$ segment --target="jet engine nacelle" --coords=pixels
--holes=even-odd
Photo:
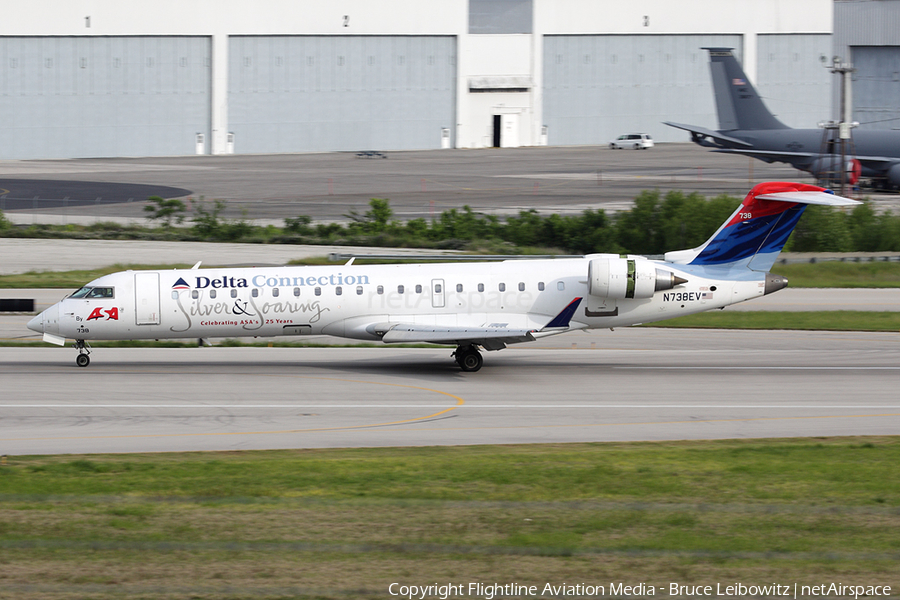
[[[896,187],[900,187],[900,163],[896,163],[890,167],[890,168],[887,172],[887,179],[892,186]]]
[[[615,299],[651,298],[656,291],[668,290],[685,281],[671,272],[656,268],[655,264],[645,259],[611,258],[598,258],[590,260],[588,268],[588,291],[591,296]]]
[[[831,183],[839,183],[841,180],[840,166],[841,162],[839,156],[823,156],[814,160],[810,166],[809,172],[820,181],[827,181]],[[846,175],[845,181],[851,185],[857,183],[861,174],[861,163],[856,159],[847,159],[844,164],[844,168]]]

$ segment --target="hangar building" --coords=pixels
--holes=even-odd
[[[835,13],[834,54],[852,65],[856,70],[852,75],[852,95],[853,119],[866,129],[900,129],[900,0],[837,0],[834,7]],[[834,104],[839,105],[838,86],[834,87]]]
[[[0,27],[0,159],[462,148],[499,146],[603,144],[620,133],[643,131],[662,141],[686,141],[685,133],[663,126],[662,120],[717,126],[705,46],[732,46],[776,115],[789,125],[808,128],[831,115],[832,77],[822,65],[832,54],[833,0],[703,0],[620,2],[609,0],[349,0],[328,3],[311,0],[159,0],[139,3],[114,0],[44,0],[37,3],[8,3]]]

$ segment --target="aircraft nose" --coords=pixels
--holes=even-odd
[[[38,333],[44,333],[43,312],[32,318],[27,324],[27,328]]]
[[[33,318],[27,323],[27,327],[31,330],[36,332],[45,334],[49,333],[54,335],[59,333],[59,321],[60,305],[58,303],[51,306]]]

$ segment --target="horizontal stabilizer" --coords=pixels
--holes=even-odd
[[[816,205],[833,206],[851,206],[861,204],[861,202],[836,195],[826,191],[788,191],[786,192],[767,193],[755,196],[757,200],[764,200],[788,202]]]
[[[695,134],[709,137],[713,139],[726,142],[748,148],[753,148],[752,144],[736,138],[724,135],[720,132],[697,126],[692,125],[688,125],[670,122],[662,122],[665,124],[672,127],[681,129]]]

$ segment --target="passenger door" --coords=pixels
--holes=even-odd
[[[160,319],[159,274],[154,272],[144,273],[135,273],[134,285],[135,295],[135,325],[159,325]]]

